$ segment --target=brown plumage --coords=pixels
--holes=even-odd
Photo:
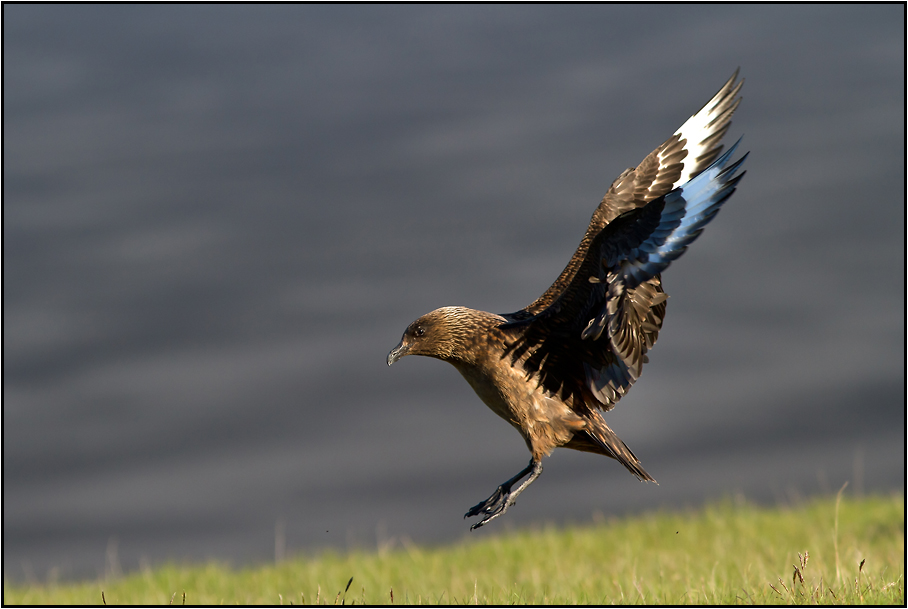
[[[405,355],[423,355],[449,362],[460,372],[485,404],[520,432],[532,455],[528,466],[467,512],[466,516],[483,516],[474,529],[505,513],[514,500],[542,471],[541,460],[559,446],[615,458],[640,480],[654,481],[634,454],[607,425],[603,417],[637,380],[662,327],[667,300],[659,274],[694,240],[732,193],[743,174],[734,175],[745,157],[728,166],[734,147],[720,157],[721,139],[740,100],[736,72],[718,93],[671,137],[636,166],[616,178],[595,212],[579,247],[557,280],[534,302],[517,312],[499,315],[462,307],[443,307],[420,317],[407,328],[399,344],[388,355],[389,366]]]

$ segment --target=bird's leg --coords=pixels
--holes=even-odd
[[[472,525],[471,530],[477,529],[506,512],[509,506],[514,504],[517,496],[542,473],[542,466],[541,461],[531,459],[527,467],[498,487],[496,491],[486,500],[474,506],[465,514],[464,518],[483,514],[482,520]],[[522,483],[516,490],[512,491],[513,485],[529,474],[529,478]]]

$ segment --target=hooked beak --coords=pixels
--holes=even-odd
[[[402,339],[401,342],[393,349],[389,352],[387,359],[387,365],[390,366],[399,359],[407,354],[409,350],[409,346],[404,344]]]

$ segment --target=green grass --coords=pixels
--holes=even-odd
[[[188,566],[168,565],[112,580],[69,584],[25,585],[4,583],[5,604],[98,604],[103,590],[106,604],[180,604],[184,597],[188,604],[372,604],[391,603],[400,604],[544,604],[905,604],[904,496],[856,498],[845,497],[817,499],[794,507],[766,508],[729,500],[687,513],[660,512],[571,528],[545,527],[442,547],[406,547],[378,552],[329,553],[287,560],[276,565],[237,570],[221,565]]]

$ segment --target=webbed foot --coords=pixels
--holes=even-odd
[[[487,499],[472,507],[464,516],[464,518],[475,516],[483,514],[482,520],[471,525],[471,530],[475,530],[490,521],[505,513],[509,506],[514,503],[511,499],[510,487],[506,488],[502,485]]]
[[[527,467],[516,475],[498,487],[490,497],[469,509],[463,518],[482,515],[482,519],[471,526],[471,531],[479,528],[494,519],[504,514],[510,506],[514,504],[517,496],[542,473],[542,462],[531,459]],[[513,485],[529,474],[530,477],[519,486],[516,490],[512,491]]]

